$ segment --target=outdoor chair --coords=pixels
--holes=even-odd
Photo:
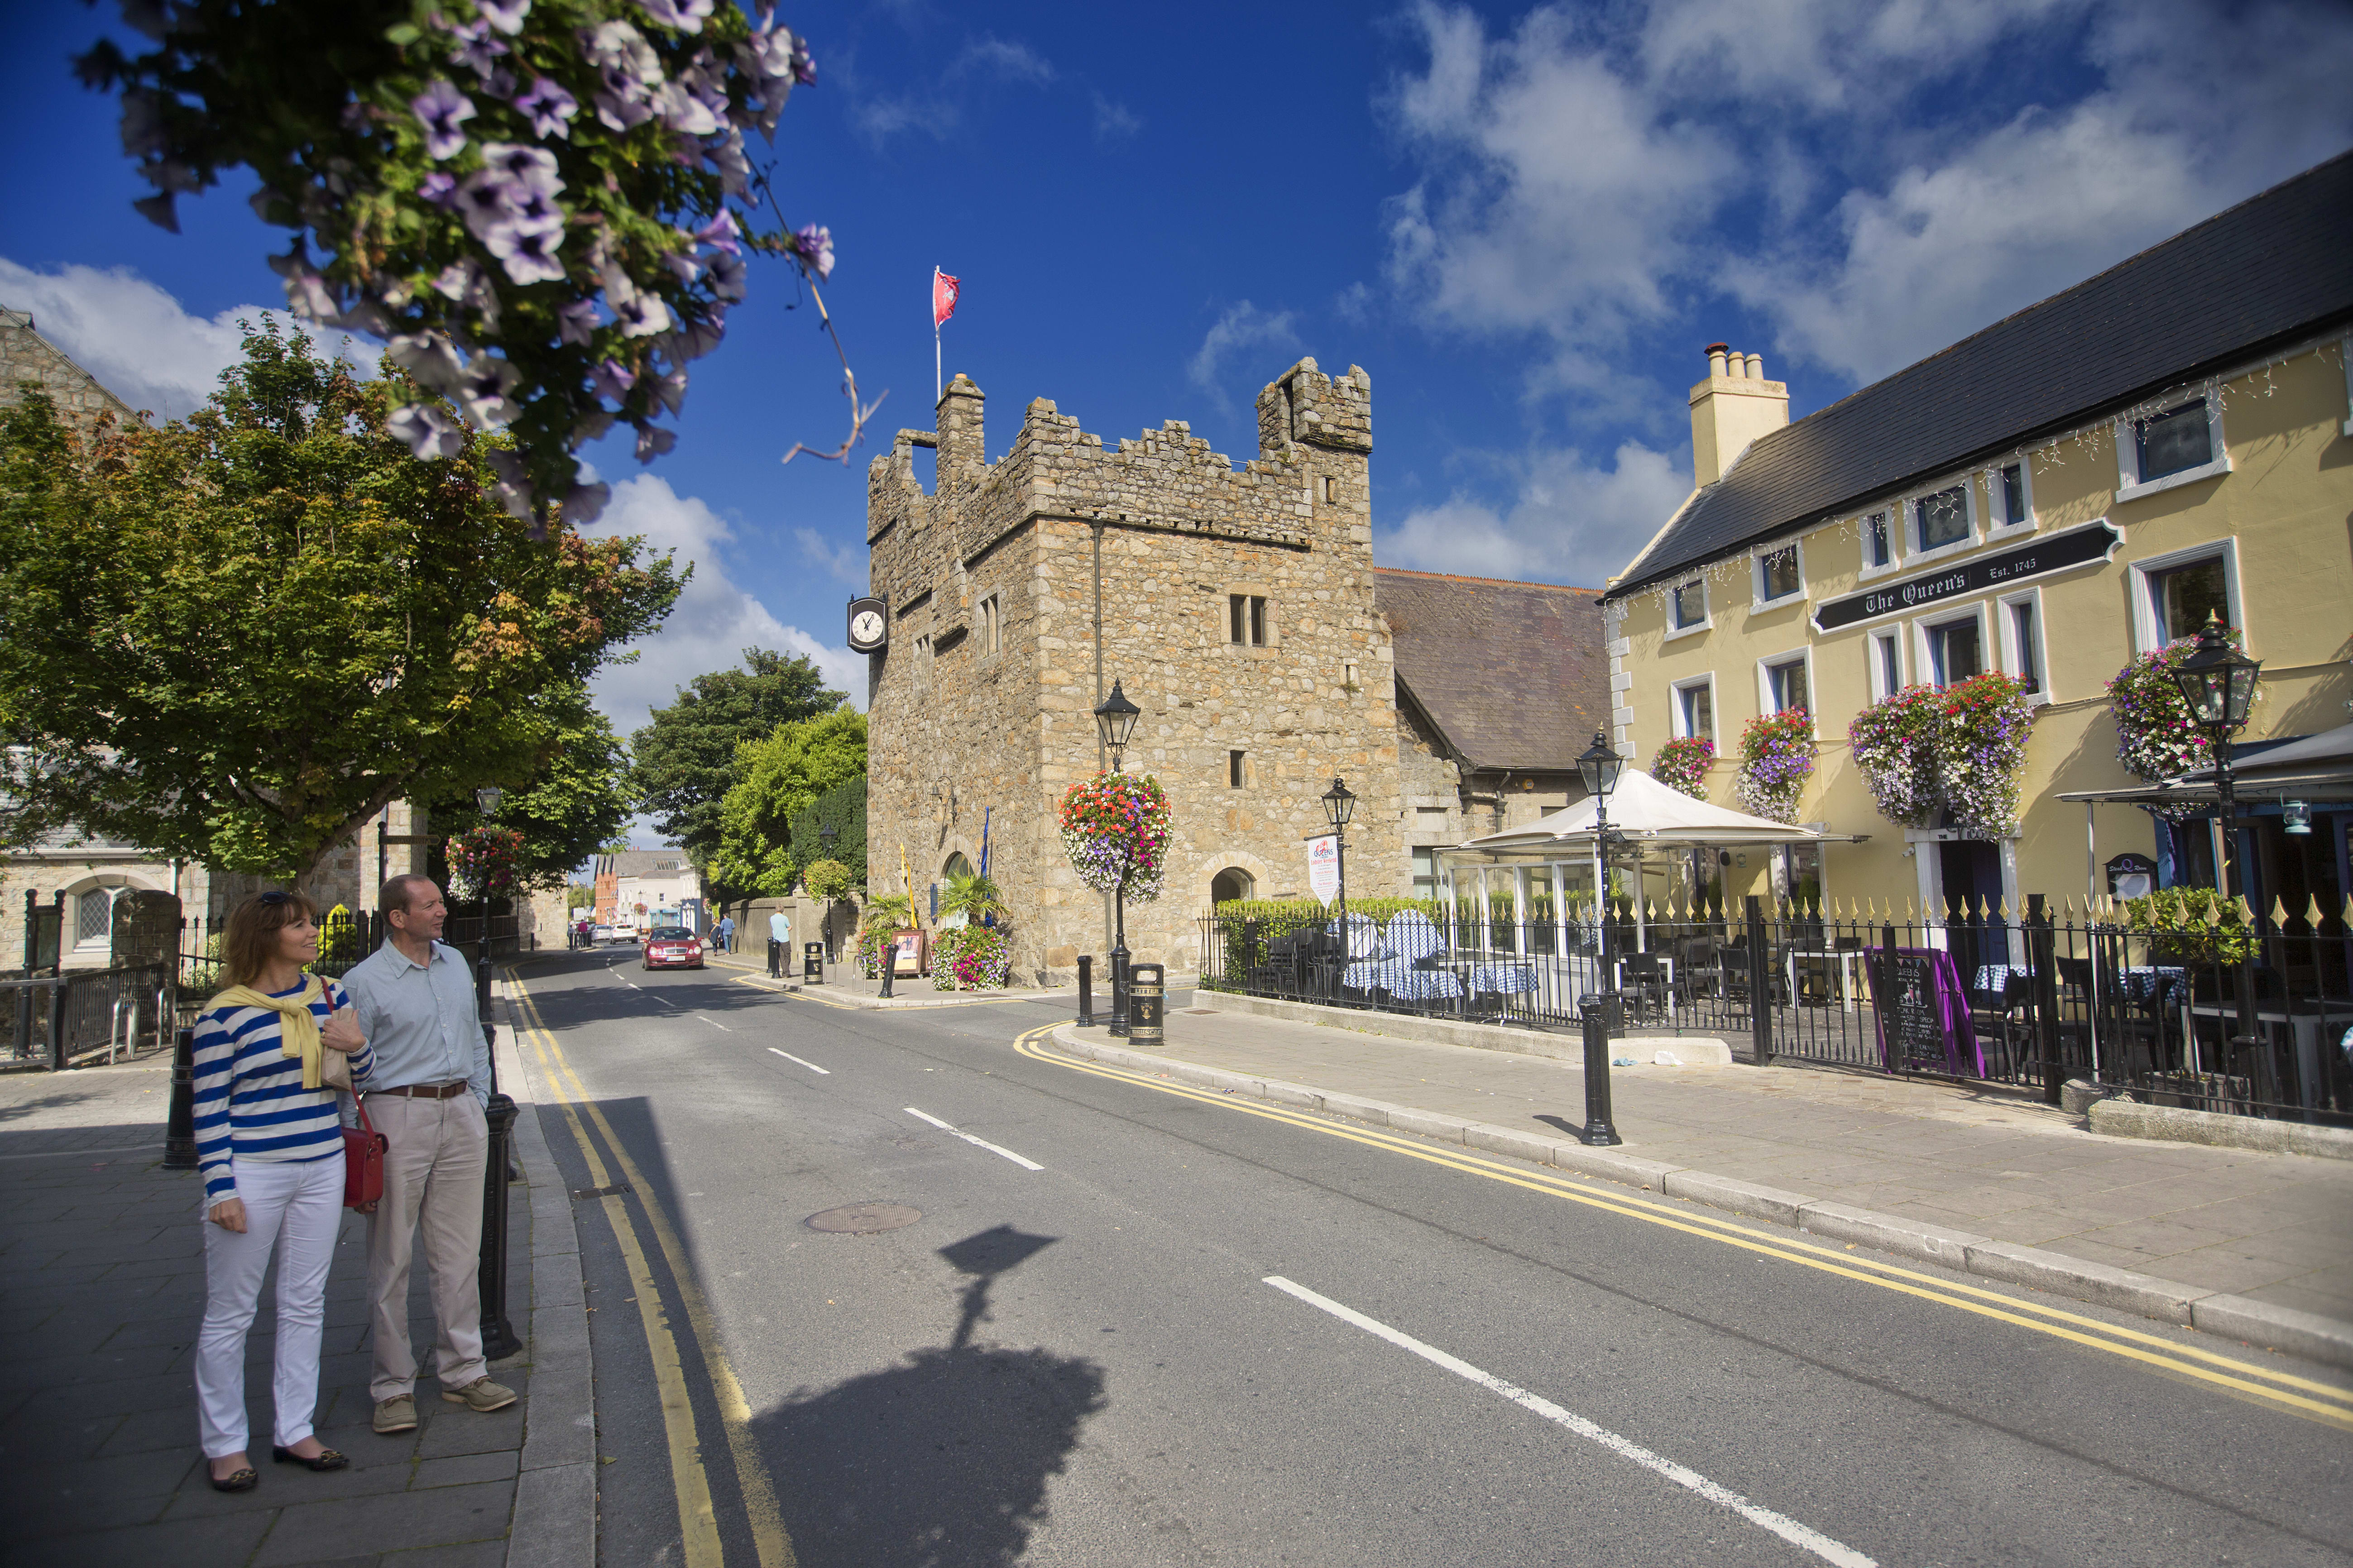
[[[1626,954],[1620,962],[1620,994],[1626,998],[1629,1015],[1640,1022],[1654,1022],[1665,1013],[1667,985],[1658,952],[1640,952]]]
[[[2027,1052],[2032,1032],[2024,1014],[2031,996],[2031,980],[2024,970],[2000,965],[1982,965],[1968,994],[1973,1030],[1984,1053],[1989,1077],[2011,1078]]]

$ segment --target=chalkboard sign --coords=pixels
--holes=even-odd
[[[1983,1078],[1983,1057],[1976,1040],[1968,998],[1950,952],[1926,948],[1874,949],[1869,967],[1878,1021],[1883,1065],[1888,1071],[1925,1071]]]

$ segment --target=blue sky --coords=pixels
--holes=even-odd
[[[1385,564],[1598,585],[1660,526],[1690,487],[1686,393],[1713,339],[1762,353],[1800,416],[2353,143],[2353,8],[2336,4],[2052,0],[1677,0],[1591,5],[948,5],[902,1],[785,12],[814,45],[820,82],[792,99],[776,145],[788,215],[831,226],[839,259],[828,297],[866,394],[889,391],[871,441],[849,466],[779,457],[796,439],[830,447],[848,424],[829,352],[781,265],[760,269],[720,352],[697,364],[676,451],[643,470],[615,444],[590,454],[620,490],[607,520],[694,559],[698,580],[666,630],[598,689],[625,731],[681,681],[754,642],[810,652],[863,698],[843,644],[842,603],[863,584],[864,464],[902,426],[931,424],[928,278],[934,262],[965,280],[945,356],[990,395],[990,455],[1002,454],[1029,398],[1047,395],[1108,440],[1180,417],[1238,461],[1254,454],[1254,391],[1303,353],[1374,377],[1376,556]],[[0,203],[0,297],[135,403],[185,413],[235,352],[235,318],[283,301],[263,255],[283,238],[250,216],[240,188],[183,203],[180,237],[140,220],[111,101],[79,89],[65,65],[111,14],[57,0],[18,11],[0,72],[0,128],[16,152]]]

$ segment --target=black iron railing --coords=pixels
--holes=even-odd
[[[2345,916],[2275,910],[2268,921],[2158,933],[2129,924],[2116,906],[2053,914],[2039,897],[2023,912],[1992,908],[1938,921],[1855,908],[1746,905],[1739,909],[1570,910],[1515,922],[1473,906],[1461,913],[1441,903],[1345,923],[1313,908],[1203,917],[1203,989],[1566,1031],[1596,1005],[1630,1032],[1714,1035],[1752,1060],[1779,1057],[1888,1072],[2007,1083],[2040,1089],[2052,1100],[2071,1078],[2160,1104],[2353,1126],[2353,952]]]

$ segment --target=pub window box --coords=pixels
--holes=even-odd
[[[1712,621],[1705,580],[1695,578],[1668,589],[1666,596],[1666,641],[1711,629]]]
[[[2224,438],[2219,396],[2208,393],[2148,415],[2118,421],[2116,429],[2119,476],[2116,500],[2123,502],[2232,471]]]

